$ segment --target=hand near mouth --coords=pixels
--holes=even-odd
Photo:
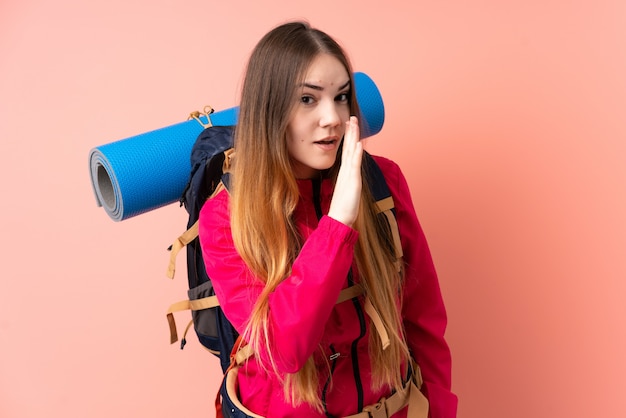
[[[351,116],[348,122],[346,122],[346,128],[344,136],[340,167],[328,215],[334,219],[347,225],[352,226],[358,215],[361,193],[362,184],[361,175],[361,166],[363,149],[360,140],[358,121],[355,116]]]

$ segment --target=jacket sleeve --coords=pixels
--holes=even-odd
[[[359,235],[355,230],[324,215],[315,231],[310,235],[293,264],[291,274],[269,295],[269,313],[268,336],[278,371],[285,373],[294,373],[300,369],[318,346],[324,331],[322,324],[327,322],[352,264],[354,246]],[[239,333],[243,333],[253,307],[264,287],[264,282],[251,272],[235,248],[231,231],[227,192],[223,191],[204,205],[200,213],[199,236],[207,273],[212,280],[215,291],[224,313]],[[268,353],[255,353],[267,362]]]
[[[407,182],[399,167],[391,161],[377,156],[376,160],[382,169],[393,197],[404,256],[405,266],[405,281],[403,287],[403,320],[410,350],[420,367],[424,381],[423,390],[430,402],[430,418],[456,418],[457,398],[451,391],[451,356],[449,348],[444,338],[447,322],[447,317],[436,272],[425,236],[418,220],[413,204]]]

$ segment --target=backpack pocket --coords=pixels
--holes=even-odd
[[[196,310],[192,306],[192,318],[195,331],[201,344],[215,355],[220,356],[220,351],[218,325],[217,314],[218,306],[212,306],[210,307],[202,307]],[[204,305],[202,301],[210,302],[212,299],[216,299],[212,284],[210,280],[196,287],[188,290],[188,296],[192,304],[199,304]]]
[[[234,344],[239,334],[230,323],[224,314],[215,295],[211,281],[210,280],[188,290],[188,296],[191,304],[192,316],[195,331],[201,344],[211,352],[220,358],[221,366],[224,372],[230,364],[230,355]]]

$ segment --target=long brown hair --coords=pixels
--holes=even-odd
[[[250,57],[242,89],[239,119],[235,132],[235,154],[231,195],[231,225],[235,246],[252,272],[265,283],[265,288],[256,303],[243,336],[257,353],[263,347],[269,354],[269,367],[278,375],[268,339],[268,296],[291,272],[291,267],[302,245],[301,240],[292,216],[299,199],[299,192],[287,149],[286,133],[291,114],[297,102],[298,93],[297,86],[302,82],[311,63],[318,54],[328,54],[338,59],[345,67],[350,77],[351,87],[349,101],[351,114],[359,116],[359,110],[354,91],[353,70],[342,48],[328,35],[300,21],[282,25],[267,33],[257,44]],[[359,215],[353,227],[359,231],[359,238],[355,251],[355,260],[360,279],[365,291],[384,323],[391,340],[390,346],[385,351],[375,331],[370,332],[370,350],[373,372],[373,388],[379,388],[387,385],[397,389],[401,387],[400,364],[408,359],[408,353],[401,326],[399,291],[401,278],[395,263],[395,256],[389,247],[389,231],[376,215],[375,202],[364,184]],[[285,375],[285,396],[295,405],[305,401],[319,409],[321,405],[317,367],[311,357],[298,373]],[[330,169],[328,175],[333,178],[337,175],[340,159],[339,155],[334,167]]]

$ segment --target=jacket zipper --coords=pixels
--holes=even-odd
[[[329,413],[327,409],[326,397],[336,365],[337,359],[341,353],[336,352],[333,345],[331,343],[329,347],[332,353],[329,359],[331,362],[330,373],[325,384],[323,389],[321,398],[325,413],[328,418],[334,418]]]
[[[358,358],[358,343],[365,335],[366,329],[364,313],[357,298],[353,298],[352,301],[358,318],[360,327],[360,335],[351,343],[351,354],[354,378],[357,391],[357,411],[362,411],[363,407],[363,399],[364,397]],[[316,214],[319,222],[323,214],[321,206],[321,180],[317,179],[312,179],[313,197],[313,201]],[[354,284],[352,270],[348,272],[348,285],[351,286]],[[328,380],[324,387],[322,401],[324,405],[329,382]],[[332,366],[330,380],[336,361],[337,356],[333,349]],[[327,410],[325,415],[329,416]]]
[[[351,349],[351,354],[353,370],[357,392],[357,411],[362,411],[363,407],[363,398],[364,398],[362,381],[361,380],[358,356],[358,343],[365,335],[366,329],[364,313],[357,298],[353,298],[352,301],[359,320],[360,328],[360,335],[352,342]],[[350,270],[348,276],[348,283],[350,287],[354,284],[352,270]]]
[[[321,399],[324,409],[325,415],[329,418],[333,418],[332,415],[328,412],[326,398],[327,394],[335,368],[338,355],[332,344],[329,345],[330,349],[332,353],[329,359],[331,363],[330,373],[326,381],[322,392]],[[313,179],[312,181],[313,203],[318,223],[323,215],[321,204],[321,181],[318,179]]]

